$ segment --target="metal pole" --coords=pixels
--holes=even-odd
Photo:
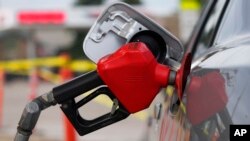
[[[5,81],[4,75],[4,71],[1,67],[0,69],[0,129],[3,125],[3,110],[4,104],[3,106],[4,98],[4,79]]]

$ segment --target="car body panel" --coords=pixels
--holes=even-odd
[[[191,72],[185,90],[184,96],[182,101],[178,102],[174,88],[170,86],[158,95],[151,106],[151,112],[155,113],[160,110],[154,107],[157,105],[162,105],[161,111],[162,115],[159,119],[154,116],[149,117],[148,140],[152,141],[158,140],[163,141],[225,141],[229,140],[229,125],[234,124],[250,124],[250,113],[248,108],[250,105],[249,101],[250,97],[249,90],[250,92],[250,61],[249,57],[250,53],[250,18],[249,13],[250,1],[242,0],[224,0],[224,2],[213,1],[209,1],[207,7],[204,11],[187,45],[187,51],[191,51],[194,55]],[[215,19],[212,15],[217,12],[215,10],[219,3],[221,4],[219,13]],[[214,22],[212,26],[211,21]],[[210,36],[206,38],[203,37]]]

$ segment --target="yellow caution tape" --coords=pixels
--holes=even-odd
[[[25,71],[32,69],[30,68],[39,67],[58,67],[63,66],[66,62],[67,60],[62,57],[48,57],[50,58],[46,58],[30,59],[16,60],[4,61],[0,62],[0,67],[7,71],[18,71],[27,70]]]
[[[200,2],[199,2],[196,0],[182,0],[181,3],[181,9],[184,10],[200,10],[201,6]]]
[[[74,60],[76,61],[72,61],[70,65],[70,69],[76,72],[85,72],[90,71],[96,69],[96,65],[90,61],[84,60]]]
[[[96,65],[90,61],[86,60],[79,60],[69,61],[63,57],[50,57],[46,58],[30,59],[23,60],[0,61],[0,67],[1,68],[8,72],[13,73],[18,73],[31,70],[32,68],[39,67],[62,67],[66,65],[68,65],[72,71],[81,72],[85,72],[93,70],[96,68]]]

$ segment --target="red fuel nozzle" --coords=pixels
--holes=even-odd
[[[131,114],[142,110],[149,107],[154,98],[160,90],[162,88],[166,86],[170,83],[175,84],[180,98],[181,98],[184,87],[190,66],[190,61],[185,58],[189,58],[189,56],[184,57],[185,60],[182,63],[180,68],[177,72],[172,70],[167,66],[157,62],[156,54],[155,57],[152,52],[152,45],[150,50],[147,45],[142,42],[133,42],[124,45],[118,50],[112,54],[104,57],[97,63],[97,70],[78,77],[62,85],[58,86],[53,89],[53,95],[57,103],[61,104],[61,108],[67,117],[71,122],[80,135],[84,135],[109,125],[124,119]],[[101,94],[108,96],[113,101],[113,105],[111,112],[98,117],[92,120],[86,120],[80,115],[78,109]],[[97,89],[79,101],[75,101],[75,97],[95,88]]]
[[[151,52],[144,43],[140,42],[134,42],[126,44],[113,54],[112,54],[101,59],[98,63],[97,71],[101,78],[105,83],[111,90],[116,97],[122,104],[130,113],[134,113],[144,109],[148,107],[160,89],[168,84],[169,75],[170,71],[169,67],[158,63],[155,58]]]

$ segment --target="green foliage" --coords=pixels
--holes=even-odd
[[[76,5],[98,5],[102,4],[104,0],[77,0]]]
[[[72,44],[72,46],[71,44],[68,48],[64,49],[60,49],[57,51],[57,55],[59,55],[63,53],[68,53],[72,58],[73,59],[83,59],[87,58],[83,51],[83,47],[82,49],[84,39],[87,33],[86,31],[76,31],[76,36]]]
[[[123,0],[123,2],[134,5],[139,4],[141,4],[141,0]]]
[[[70,55],[71,53],[72,58],[86,58],[85,54],[84,54],[82,46],[83,46],[83,42],[87,32],[85,31],[79,31],[76,33],[76,37],[71,48],[69,49]]]

